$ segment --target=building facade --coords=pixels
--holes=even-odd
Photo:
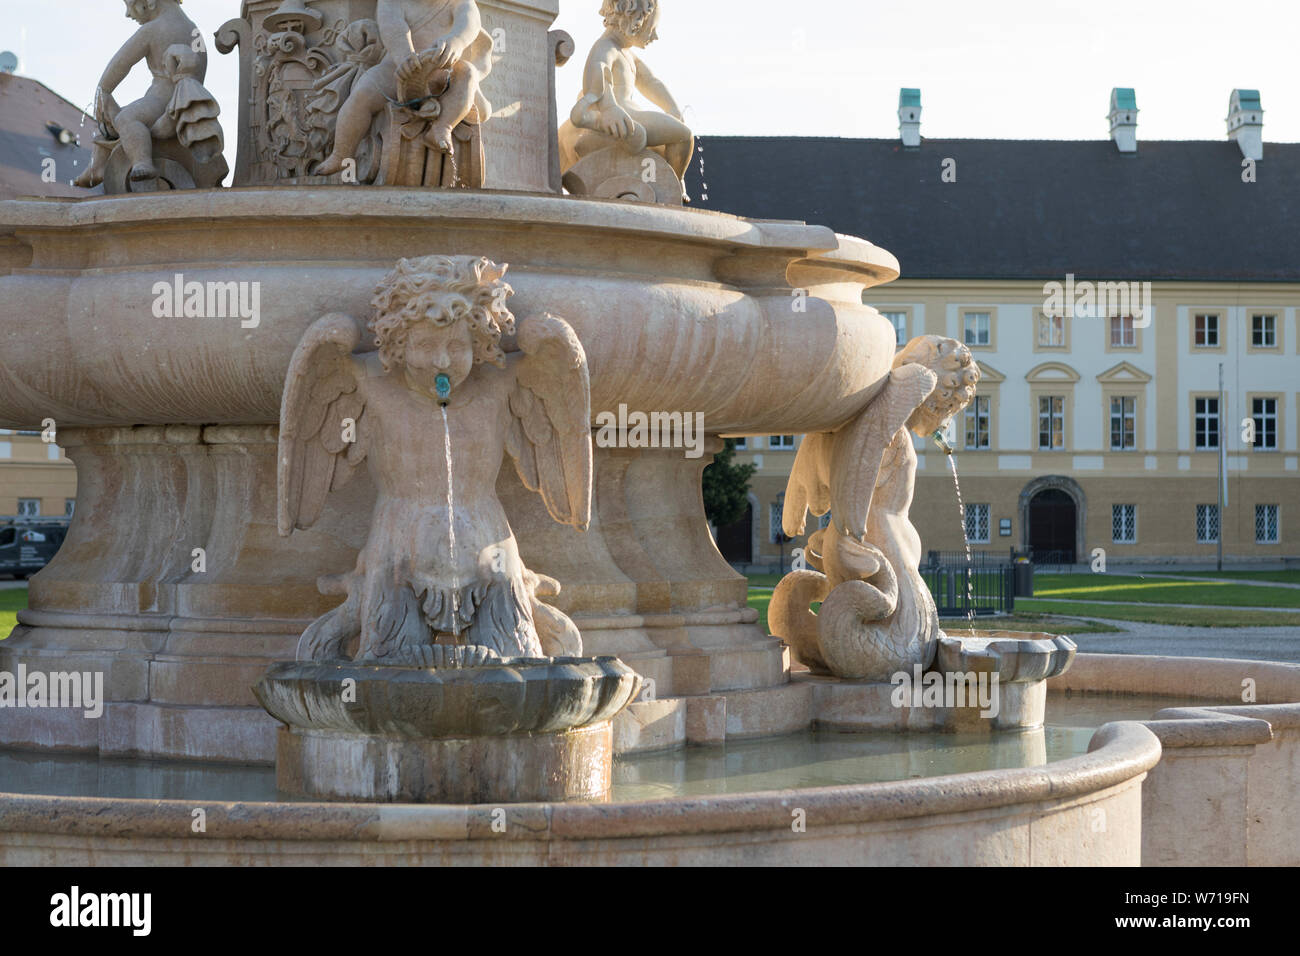
[[[867,238],[898,256],[902,278],[869,291],[865,301],[895,325],[899,345],[920,334],[945,335],[967,343],[984,372],[975,403],[949,427],[966,509],[964,529],[976,551],[1032,550],[1051,562],[1214,561],[1221,545],[1226,561],[1280,561],[1300,555],[1300,404],[1300,145],[1263,143],[1259,93],[1232,91],[1226,140],[1218,142],[1138,142],[1135,93],[1117,89],[1111,93],[1110,141],[927,140],[919,137],[920,93],[906,89],[900,99],[900,140],[707,139],[710,207],[749,216],[826,222],[838,231]],[[780,503],[799,436],[749,436],[738,458],[760,466],[751,485],[751,554],[729,549],[746,535],[736,528],[719,531],[719,546],[736,565],[776,569],[802,541],[780,542]],[[947,457],[934,443],[917,439],[919,473],[912,518],[927,549],[961,550],[964,530]]]

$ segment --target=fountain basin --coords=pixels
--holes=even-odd
[[[317,591],[317,578],[350,570],[366,531],[374,494],[364,474],[333,496],[313,529],[280,539],[275,517],[276,429],[285,370],[304,329],[326,312],[366,314],[373,289],[398,258],[434,253],[483,255],[509,265],[515,315],[550,311],[573,324],[589,357],[593,415],[629,411],[702,414],[708,440],[695,459],[679,448],[596,448],[593,520],[586,534],[556,524],[507,467],[497,487],[527,566],[562,582],[555,605],[575,620],[590,655],[616,654],[655,684],[658,698],[778,688],[786,682],[783,646],[763,633],[746,603],[746,582],[722,560],[708,532],[698,482],[719,433],[802,433],[834,427],[855,416],[878,392],[895,352],[893,326],[861,301],[863,290],[898,276],[894,257],[869,243],[804,223],[752,221],[710,212],[522,193],[333,187],[258,187],[53,202],[0,202],[0,423],[27,428],[51,417],[78,472],[78,510],[60,553],[30,584],[29,607],[0,651],[0,668],[101,670],[106,676],[109,718],[99,726],[53,721],[0,725],[0,744],[185,758],[273,762],[276,730],[248,689],[273,661],[289,659],[302,629],[340,600]],[[257,294],[256,324],[237,317],[173,317],[176,279]]]

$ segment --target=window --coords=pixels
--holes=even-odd
[[[1274,544],[1279,543],[1279,506],[1275,504],[1256,505],[1255,512],[1255,535],[1257,544]]]
[[[968,346],[991,346],[991,314],[987,312],[969,312],[964,315],[964,343]]]
[[[20,498],[18,501],[18,508],[17,515],[23,517],[35,517],[40,515],[41,507],[41,499],[35,498]]]
[[[1136,525],[1136,505],[1130,504],[1112,505],[1112,535],[1114,543],[1136,543],[1137,538]]]
[[[795,447],[795,435],[774,435],[769,437],[768,448],[776,450],[793,450]]]
[[[1270,314],[1258,314],[1252,316],[1252,347],[1259,349],[1270,349],[1277,348],[1277,316]]]
[[[74,515],[75,509],[76,499],[72,498],[67,498],[65,501],[65,516],[70,517]]]
[[[896,337],[896,345],[901,346],[905,344],[907,340],[907,313],[899,311],[887,311],[881,313],[885,318],[889,320],[895,329]]]
[[[1133,316],[1117,316],[1110,318],[1110,344],[1112,348],[1136,348],[1136,332]]]
[[[1198,543],[1216,543],[1219,539],[1219,510],[1217,504],[1196,505],[1196,534]]]
[[[1110,399],[1110,450],[1132,450],[1136,448],[1136,399],[1132,397],[1115,397]]]
[[[1219,348],[1219,316],[1215,314],[1197,314],[1194,320],[1194,345],[1199,348]]]
[[[1040,348],[1064,348],[1066,344],[1065,317],[1061,315],[1038,315],[1038,344]]]
[[[769,542],[775,544],[785,542],[782,525],[783,515],[783,502],[778,501],[770,503],[769,510]]]
[[[990,438],[990,399],[986,397],[976,396],[967,407],[965,414],[965,448],[970,449],[987,449],[991,447]]]
[[[971,543],[988,543],[990,539],[990,525],[989,518],[990,506],[986,504],[971,504],[966,506],[965,513],[965,530],[967,541]]]
[[[1064,396],[1039,396],[1039,450],[1064,449]]]
[[[5,547],[13,545],[16,539],[16,530],[11,527],[0,530],[0,547]]]
[[[1269,450],[1276,451],[1278,447],[1278,416],[1277,399],[1272,397],[1252,398],[1252,416],[1254,421],[1255,433],[1254,449],[1259,450]]]
[[[734,450],[748,450],[748,437],[741,437],[734,440]]]
[[[1194,402],[1195,414],[1195,449],[1200,450],[1219,449],[1219,399],[1215,397],[1197,397]]]

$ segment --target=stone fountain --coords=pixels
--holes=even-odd
[[[217,188],[223,113],[202,85],[207,59],[175,48],[190,25],[175,0],[129,0],[156,80],[144,100],[121,109],[111,98],[130,56],[115,57],[97,101],[97,168],[107,196],[75,202],[9,202],[0,207],[0,419],[11,428],[51,419],[79,474],[78,513],[58,557],[36,577],[0,665],[104,671],[108,698],[102,721],[29,713],[0,724],[0,744],[185,760],[278,763],[282,790],[332,799],[441,801],[598,799],[608,787],[611,754],[794,732],[819,722],[844,728],[957,729],[971,725],[966,706],[938,719],[910,719],[886,694],[896,673],[993,674],[1017,688],[1010,713],[973,722],[1002,729],[1040,726],[1045,680],[1069,667],[1074,647],[1066,640],[944,636],[917,567],[921,544],[907,519],[917,460],[910,435],[928,435],[972,400],[980,371],[958,342],[923,336],[895,357],[894,330],[862,297],[899,274],[895,257],[871,243],[800,222],[755,221],[688,209],[682,176],[696,147],[675,100],[637,52],[658,36],[657,0],[605,0],[605,33],[584,63],[584,93],[563,122],[554,74],[576,51],[568,35],[551,30],[557,0],[250,0],[216,34],[216,49],[241,61],[231,188]],[[591,422],[621,409],[703,417],[713,449],[724,435],[807,433],[786,498],[786,533],[802,533],[807,513],[833,517],[809,542],[814,567],[781,582],[769,637],[746,604],[747,584],[717,553],[702,511],[700,459],[668,446],[592,448]],[[791,650],[810,670],[791,677]]]

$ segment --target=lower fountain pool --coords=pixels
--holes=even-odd
[[[616,758],[610,801],[621,802],[882,782],[990,770],[1038,766],[1083,755],[1096,729],[1109,721],[1146,719],[1165,707],[1197,706],[1199,702],[1172,697],[1051,695],[1047,703],[1048,724],[1039,730],[993,734],[900,734],[891,732],[847,734],[814,731],[705,747]],[[274,767],[235,766],[0,750],[0,792],[125,799],[161,799],[230,802],[312,802],[277,792]]]

